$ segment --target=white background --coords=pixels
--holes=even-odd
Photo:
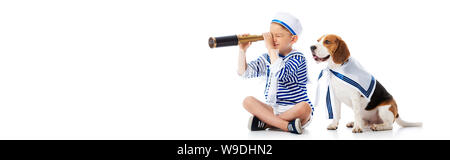
[[[442,0],[412,1],[343,1],[238,1],[120,1],[116,0],[38,1],[17,1],[0,1],[0,139],[450,139],[448,125],[450,112],[448,86],[449,30],[449,2]],[[206,40],[211,36],[222,36],[243,33],[259,34],[268,31],[271,18],[278,11],[289,12],[299,18],[303,25],[304,31],[295,47],[305,54],[308,61],[310,79],[314,82],[308,86],[310,98],[314,100],[315,80],[323,65],[313,62],[309,48],[322,34],[331,33],[340,35],[348,44],[351,54],[386,87],[397,100],[400,115],[406,120],[424,122],[423,128],[400,128],[397,124],[393,131],[354,133],[344,125],[353,118],[351,110],[344,106],[340,128],[336,131],[326,131],[327,121],[325,106],[316,106],[315,118],[302,136],[275,131],[248,132],[247,122],[250,115],[242,108],[242,100],[247,96],[251,95],[263,100],[264,81],[258,80],[243,80],[236,75],[238,47],[210,49]],[[248,61],[252,60],[266,51],[262,41],[252,45],[248,51]]]

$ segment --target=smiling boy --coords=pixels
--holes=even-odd
[[[306,60],[303,54],[292,48],[292,45],[297,42],[302,29],[300,21],[289,13],[277,13],[270,24],[270,32],[263,34],[265,43],[268,53],[263,54],[257,59],[248,63],[246,61],[246,51],[252,42],[239,44],[239,50],[238,73],[241,76],[246,78],[263,77],[267,78],[265,92],[266,103],[263,102],[251,96],[246,97],[243,102],[244,108],[254,116],[251,116],[248,124],[251,131],[264,130],[268,128],[275,127],[292,133],[301,134],[303,129],[310,121],[314,109],[308,97],[306,85],[307,81],[307,69]],[[247,36],[247,33],[242,36]]]

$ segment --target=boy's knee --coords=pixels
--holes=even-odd
[[[255,103],[253,102],[257,99],[252,96],[246,96],[248,97],[244,98],[243,103],[244,108],[246,108],[250,105],[249,104]]]
[[[305,103],[304,108],[305,108],[305,112],[309,113],[310,115],[312,111],[312,110],[310,105],[307,103]]]
[[[306,113],[311,114],[312,110],[309,104],[305,102],[303,102],[299,103],[300,107],[299,106],[300,113]]]

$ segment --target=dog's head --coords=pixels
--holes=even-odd
[[[311,49],[314,60],[318,62],[322,62],[326,61],[328,62],[332,62],[336,64],[342,64],[347,61],[350,56],[350,54],[348,48],[346,44],[342,39],[342,38],[336,35],[332,34],[328,34],[321,37],[317,40],[319,42],[316,44],[311,46]]]

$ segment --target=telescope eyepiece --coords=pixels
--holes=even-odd
[[[216,41],[217,40],[213,37],[210,37],[208,41],[209,47],[211,48],[215,48],[217,44]]]

